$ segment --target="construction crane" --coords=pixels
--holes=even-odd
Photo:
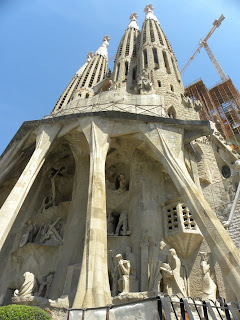
[[[214,66],[222,81],[224,81],[228,79],[218,62],[213,53],[209,47],[207,43],[207,41],[218,27],[220,26],[222,22],[225,18],[223,14],[222,14],[219,19],[214,21],[213,23],[213,27],[212,28],[204,39],[201,39],[200,42],[199,46],[182,70],[181,73],[182,74],[188,67],[192,61],[200,51],[200,50],[203,46]]]

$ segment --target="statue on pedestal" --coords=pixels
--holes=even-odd
[[[130,267],[130,261],[126,260],[123,260],[122,256],[121,254],[117,254],[116,257],[120,279],[118,280],[119,290],[121,293],[129,292],[129,283]]]
[[[149,291],[159,292],[160,290],[160,282],[162,278],[161,269],[162,264],[166,262],[167,255],[165,253],[166,247],[166,243],[163,241],[161,241],[159,247],[155,245],[152,251],[152,253],[149,260],[150,270],[149,287]]]
[[[33,273],[29,272],[25,272],[23,276],[24,277],[24,281],[20,289],[18,290],[17,288],[14,292],[14,297],[18,297],[21,298],[29,296],[33,296],[35,291],[37,287],[37,280]]]
[[[160,268],[161,269],[163,273],[164,283],[165,287],[164,290],[167,294],[172,295],[177,295],[180,297],[185,297],[187,296],[185,284],[183,277],[181,275],[181,261],[177,255],[175,249],[171,248],[169,251],[170,255],[168,258],[168,263],[164,263]]]
[[[202,289],[203,293],[202,298],[204,300],[210,300],[210,299],[214,301],[216,300],[216,295],[217,287],[210,275],[210,266],[207,262],[207,253],[205,252],[200,252],[201,257],[200,268],[201,266],[202,276]]]

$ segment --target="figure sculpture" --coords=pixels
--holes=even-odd
[[[152,251],[152,253],[149,260],[150,268],[149,290],[150,291],[159,292],[160,290],[160,282],[162,278],[161,269],[162,264],[166,262],[166,258],[167,256],[165,253],[166,247],[166,243],[163,241],[161,241],[159,247],[155,246],[154,247]]]
[[[140,94],[148,92],[152,90],[152,83],[150,79],[149,80],[149,75],[147,71],[148,70],[144,68],[142,71],[142,73],[140,79],[138,83],[139,91],[140,89]]]
[[[21,298],[29,296],[33,296],[35,291],[37,287],[37,280],[33,273],[29,272],[25,272],[23,276],[24,277],[24,281],[20,289],[18,290],[17,288],[14,292],[14,297],[18,297]]]
[[[114,235],[114,222],[115,220],[111,212],[108,214],[107,221],[107,234],[110,235]]]
[[[177,295],[181,297],[185,297],[187,296],[184,279],[182,278],[181,273],[181,261],[177,255],[175,249],[171,248],[170,250],[169,248],[170,257],[168,257],[168,263],[163,263],[163,265],[159,268],[162,270],[164,279],[164,287],[165,285],[164,291],[170,295]]]
[[[128,235],[127,234],[128,224],[128,214],[126,210],[123,210],[120,215],[118,223],[116,228],[115,235],[120,235],[120,234],[124,236]],[[120,231],[121,229],[122,227],[122,232]]]
[[[52,283],[54,275],[54,272],[50,272],[50,273],[42,278],[42,283],[41,283],[38,291],[35,295],[43,298],[47,298],[49,297],[49,293]]]
[[[123,259],[121,254],[117,254],[116,257],[118,268],[120,278],[118,281],[119,291],[123,293],[128,292],[129,292],[129,281],[130,269],[131,269],[130,265],[130,261],[126,260]]]
[[[136,260],[135,256],[132,251],[131,247],[126,247],[126,259],[131,262],[130,263],[131,267],[130,274],[136,278]]]
[[[128,190],[127,189],[127,182],[125,176],[123,174],[119,174],[116,180],[116,189],[119,190],[117,189],[124,191]]]
[[[23,247],[26,243],[33,243],[36,237],[39,230],[39,227],[30,220],[26,222],[25,227],[25,231],[22,236],[21,240],[19,244],[19,247]]]
[[[115,258],[114,252],[111,250],[109,250],[110,260],[110,267],[109,265],[111,279],[111,283],[110,287],[111,289],[112,297],[115,297],[117,295],[118,289],[118,266],[117,262]]]
[[[207,262],[207,253],[205,252],[200,252],[201,257],[200,268],[201,266],[202,276],[202,289],[203,293],[202,298],[204,300],[210,300],[210,299],[214,301],[216,300],[216,295],[217,287],[210,275],[210,266]]]

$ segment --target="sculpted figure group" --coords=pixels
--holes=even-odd
[[[54,222],[52,224],[51,220],[48,224],[44,223],[43,223],[39,227],[36,223],[35,225],[30,219],[25,225],[25,227],[19,245],[19,247],[23,247],[26,243],[32,243],[49,245],[56,246],[62,245],[63,241],[64,228],[65,224],[63,220],[59,218]]]
[[[187,297],[188,295],[187,277],[186,270],[176,252],[174,248],[167,249],[167,244],[163,241],[161,241],[159,246],[155,245],[151,248],[149,258],[149,284],[148,291],[157,293],[162,292],[166,293],[171,296],[176,295],[179,297]],[[131,281],[138,279],[137,278],[137,268],[136,259],[130,247],[126,247],[126,259],[123,259],[122,254],[118,254],[115,256],[112,250],[110,251],[112,264],[110,269],[112,281],[111,284],[112,296],[116,296],[118,292],[123,293],[131,292]],[[200,252],[201,258],[200,266],[202,274],[202,300],[216,300],[216,295],[217,287],[210,275],[210,266],[207,261],[207,254],[204,252]]]

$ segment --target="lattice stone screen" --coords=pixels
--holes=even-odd
[[[194,219],[192,214],[187,206],[181,198],[177,198],[170,201],[166,202],[162,205],[163,209],[164,229],[164,234],[166,239],[176,250],[181,256],[185,258],[189,256],[196,248],[203,239],[202,235]]]

